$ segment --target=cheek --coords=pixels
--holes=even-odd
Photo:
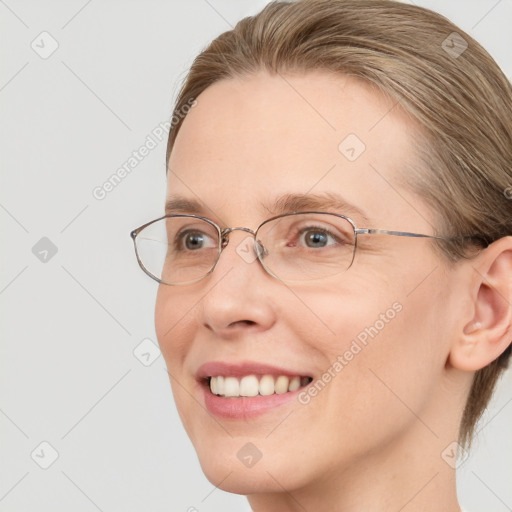
[[[445,365],[448,350],[446,340],[447,324],[439,320],[440,305],[445,303],[439,293],[440,285],[433,280],[411,293],[406,283],[390,286],[376,281],[341,287],[336,294],[324,292],[315,297],[304,298],[304,302],[316,305],[324,323],[331,331],[329,335],[319,336],[315,341],[309,336],[309,341],[323,357],[325,367],[318,383],[318,398],[311,397],[311,402],[316,402],[317,413],[350,438],[356,435],[378,443],[395,435],[417,419],[411,412],[424,410],[434,395]],[[376,420],[379,424],[379,435],[372,434]]]
[[[190,319],[194,313],[194,301],[188,301],[183,296],[183,291],[161,284],[157,293],[155,308],[155,329],[160,348],[165,361],[176,408],[183,425],[189,436],[193,433],[193,421],[197,406],[190,398],[190,393],[194,384],[186,374],[184,362],[190,350],[193,333],[193,323]]]
[[[169,371],[180,371],[183,365],[183,361],[190,345],[189,341],[192,334],[190,316],[194,314],[192,301],[187,301],[186,295],[180,290],[164,285],[160,285],[157,294],[155,308],[155,329],[160,348],[165,359]]]

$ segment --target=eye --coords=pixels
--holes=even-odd
[[[300,245],[304,245],[309,248],[322,248],[334,245],[340,245],[341,241],[335,234],[324,228],[310,226],[302,228],[298,231],[297,236]]]
[[[195,251],[208,248],[217,247],[217,241],[211,236],[199,230],[186,230],[178,233],[175,240],[175,246],[178,251],[184,250],[191,251]]]

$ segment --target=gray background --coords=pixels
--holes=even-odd
[[[242,17],[259,11],[266,1],[83,1],[0,0],[2,65],[0,78],[1,130],[0,220],[2,232],[0,274],[1,325],[2,329],[0,428],[2,437],[0,511],[187,511],[250,510],[244,498],[218,491],[203,476],[195,454],[176,413],[163,360],[157,348],[152,315],[157,285],[139,270],[133,252],[130,230],[162,214],[165,191],[165,138],[101,201],[92,195],[150,136],[158,142],[159,124],[167,121],[178,86],[193,58],[203,46]],[[471,512],[503,512],[512,510],[512,376],[508,371],[483,421],[473,453],[459,469],[458,486],[462,504]],[[508,76],[512,77],[512,0],[444,1],[415,1],[445,14],[483,44],[496,59]],[[48,57],[53,44],[59,47]]]

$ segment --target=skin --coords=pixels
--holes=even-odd
[[[497,294],[512,299],[510,288],[500,288],[504,271],[510,277],[512,266],[510,237],[497,242],[470,261],[451,266],[434,251],[430,240],[387,236],[360,236],[354,264],[346,273],[321,281],[287,285],[268,275],[257,261],[247,264],[235,250],[248,234],[235,230],[213,273],[199,282],[184,286],[159,285],[155,314],[156,333],[165,358],[178,411],[209,481],[227,491],[247,495],[254,512],[309,510],[350,512],[369,510],[374,512],[403,510],[458,512],[454,470],[442,457],[443,450],[457,439],[458,427],[474,371],[496,358],[506,347],[505,337],[510,336],[511,310]],[[205,216],[223,226],[244,226],[254,230],[271,215],[260,204],[287,193],[318,193],[335,191],[365,212],[367,220],[351,215],[357,226],[435,234],[431,208],[405,189],[401,175],[416,160],[410,134],[416,129],[409,118],[367,85],[347,77],[318,72],[273,77],[264,73],[217,82],[202,93],[182,125],[169,162],[167,198],[177,194],[202,202]],[[206,411],[200,386],[195,377],[196,368],[208,361],[254,361],[296,369],[318,378],[343,354],[362,330],[374,324],[396,302],[403,308],[306,406],[294,401],[250,421],[214,418]],[[356,134],[367,148],[351,163],[337,148],[349,133]],[[236,453],[249,441],[263,454],[251,469],[241,463]]]

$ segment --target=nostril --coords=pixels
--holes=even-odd
[[[229,324],[229,327],[239,325],[237,324],[254,325],[257,323],[255,321],[247,320],[239,320],[241,321],[236,321]]]

